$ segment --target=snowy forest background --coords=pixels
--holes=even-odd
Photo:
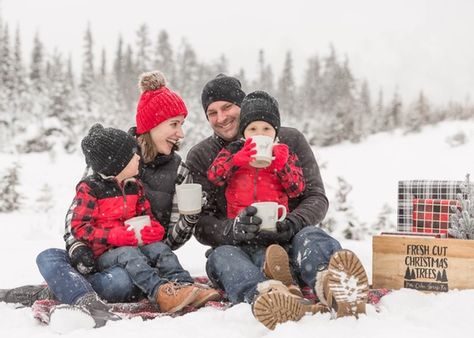
[[[284,124],[297,128],[305,134],[311,145],[318,147],[334,145],[346,141],[357,143],[378,132],[401,130],[404,134],[415,133],[424,126],[447,120],[470,119],[474,114],[474,106],[467,98],[465,102],[449,102],[433,105],[421,87],[415,101],[404,102],[398,90],[387,92],[372,89],[363,74],[353,74],[349,57],[338,53],[336,46],[330,45],[326,51],[317,51],[307,61],[304,75],[300,78],[295,77],[292,50],[287,51],[283,69],[273,69],[262,49],[256,56],[257,72],[249,75],[244,68],[236,74],[229,73],[229,62],[225,54],[215,61],[202,60],[187,40],[181,41],[178,48],[173,48],[172,38],[166,30],[152,33],[146,24],[137,27],[135,41],[126,41],[118,34],[114,53],[107,51],[94,39],[93,30],[88,25],[83,32],[83,52],[80,70],[73,67],[77,63],[66,51],[45,49],[40,33],[35,36],[31,52],[22,50],[21,26],[13,27],[0,16],[0,153],[10,154],[49,153],[53,157],[59,153],[80,153],[80,140],[95,121],[126,130],[134,124],[135,107],[139,94],[137,83],[139,73],[155,69],[161,70],[168,78],[169,86],[181,94],[191,112],[187,117],[184,150],[209,135],[211,131],[208,125],[200,103],[200,93],[204,83],[219,73],[237,76],[241,81],[246,92],[258,89],[266,90],[278,99]],[[335,211],[345,215],[343,232],[345,237],[356,239],[367,233],[394,226],[388,222],[388,215],[393,215],[394,210],[384,206],[380,212],[380,221],[373,225],[358,223],[347,200],[352,185],[344,178],[338,176],[335,196],[330,203],[336,203]],[[20,197],[16,189],[19,183],[17,163],[0,167],[0,213],[18,209]],[[339,216],[329,215],[323,226],[333,232]],[[51,197],[49,188],[45,185],[38,201],[47,206]],[[453,135],[449,141],[456,145],[466,142],[466,135],[461,132]]]

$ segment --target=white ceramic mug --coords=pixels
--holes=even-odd
[[[257,216],[263,220],[260,226],[260,230],[271,231],[276,231],[276,223],[285,219],[287,214],[286,207],[275,202],[258,202],[251,205],[257,208],[257,212],[256,216]],[[279,210],[282,210],[282,215],[278,218]]]
[[[258,152],[253,156],[254,160],[250,162],[250,165],[257,168],[264,168],[269,166],[273,159],[272,154],[274,140],[270,136],[257,135],[252,137],[252,142],[256,144],[255,150]]]
[[[144,216],[138,216],[128,219],[124,221],[125,224],[133,229],[135,233],[135,235],[138,240],[138,245],[143,245],[143,242],[141,238],[141,234],[140,231],[146,226],[150,226],[151,222],[150,216],[146,215],[142,215]]]
[[[199,214],[201,212],[202,202],[202,185],[195,183],[185,183],[180,185],[176,185],[176,191],[177,197],[178,207],[180,214],[187,215]]]

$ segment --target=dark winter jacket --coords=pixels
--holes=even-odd
[[[153,216],[151,210],[150,205],[144,194],[144,190],[140,183],[134,179],[125,180],[122,185],[113,178],[104,178],[98,174],[89,175],[79,183],[76,188],[76,194],[68,214],[71,215],[71,226],[72,234],[79,240],[88,244],[91,248],[96,258],[106,251],[114,247],[107,240],[109,233],[112,228],[121,227],[128,228],[123,222],[130,218],[141,215],[149,215],[151,219],[151,226],[161,230],[162,238],[165,232],[163,227]]]
[[[196,183],[200,183],[207,194],[208,202],[195,229],[195,236],[202,244],[214,247],[226,244],[235,244],[233,240],[221,225],[227,214],[225,194],[225,186],[217,187],[207,179],[207,170],[222,148],[230,144],[214,134],[196,145],[189,151],[186,162]],[[306,187],[303,193],[296,198],[291,198],[288,203],[290,212],[287,217],[300,228],[309,225],[315,225],[322,221],[328,209],[328,203],[318,165],[311,149],[303,134],[294,128],[282,127],[278,136],[281,142],[288,145],[290,152],[297,155],[305,179]]]
[[[269,201],[276,202],[281,205],[285,206],[288,212],[288,197],[295,198],[299,196],[304,190],[304,180],[302,170],[297,164],[297,156],[291,153],[283,169],[278,171],[271,166],[264,168],[255,168],[247,164],[247,165],[240,167],[234,165],[232,159],[235,153],[241,149],[244,143],[240,141],[235,141],[227,147],[221,150],[209,168],[207,175],[209,181],[218,186],[222,186],[226,184],[225,194],[227,203],[227,218],[235,218],[241,210],[255,202],[264,202]]]
[[[151,208],[153,213],[163,226],[167,229],[170,222],[170,217],[172,209],[173,197],[175,193],[175,185],[181,183],[184,177],[179,177],[178,169],[181,163],[182,163],[181,158],[176,152],[173,152],[169,155],[161,155],[156,157],[151,163],[143,164],[140,170],[139,177],[145,189],[146,195],[151,204]]]

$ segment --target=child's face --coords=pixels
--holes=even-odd
[[[134,155],[127,165],[117,176],[121,177],[122,179],[126,179],[131,178],[137,175],[138,175],[138,171],[139,165],[140,156],[138,154],[134,154]]]
[[[260,135],[264,136],[268,136],[274,139],[276,135],[276,132],[272,125],[267,122],[263,121],[253,121],[248,125],[244,131],[244,138],[246,139],[250,137]]]
[[[176,116],[164,121],[152,129],[150,130],[150,134],[157,151],[161,154],[168,155],[170,154],[175,144],[184,137],[182,126],[184,122],[184,116]]]

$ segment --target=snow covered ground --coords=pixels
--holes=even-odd
[[[68,337],[97,337],[101,336],[130,337],[133,333],[140,336],[181,337],[289,337],[386,337],[465,337],[472,331],[472,305],[474,301],[474,290],[454,291],[442,294],[426,294],[412,290],[399,290],[383,298],[377,313],[375,306],[368,306],[366,315],[357,320],[350,318],[329,321],[329,315],[306,316],[298,323],[289,322],[279,326],[275,331],[269,331],[254,319],[249,304],[241,304],[224,311],[208,308],[177,318],[160,318],[145,322],[139,319],[110,323],[106,327],[95,330],[71,332]],[[399,132],[374,135],[359,144],[346,143],[327,148],[315,149],[330,200],[334,197],[338,175],[343,177],[354,187],[348,198],[359,220],[369,225],[374,222],[383,205],[387,204],[393,209],[392,220],[395,224],[396,197],[397,181],[403,179],[450,179],[463,180],[466,173],[472,171],[472,154],[474,154],[474,121],[446,122],[439,126],[426,127],[421,134],[403,135]],[[8,288],[30,283],[40,283],[42,279],[35,265],[35,257],[42,250],[49,247],[63,247],[62,237],[64,216],[74,193],[74,187],[84,168],[82,156],[58,154],[54,156],[46,154],[17,155],[0,154],[0,175],[15,162],[21,166],[20,174],[22,202],[20,211],[0,215],[0,288]],[[8,304],[0,303],[0,337],[50,337],[58,335],[49,328],[38,323],[28,308],[16,309]],[[193,240],[177,252],[183,264],[194,275],[204,275],[204,247]],[[341,240],[344,247],[354,250],[361,258],[371,277],[371,240],[368,236],[364,241]],[[465,144],[452,147],[447,141],[460,134],[464,134]],[[44,197],[49,195],[50,202],[44,202]]]

